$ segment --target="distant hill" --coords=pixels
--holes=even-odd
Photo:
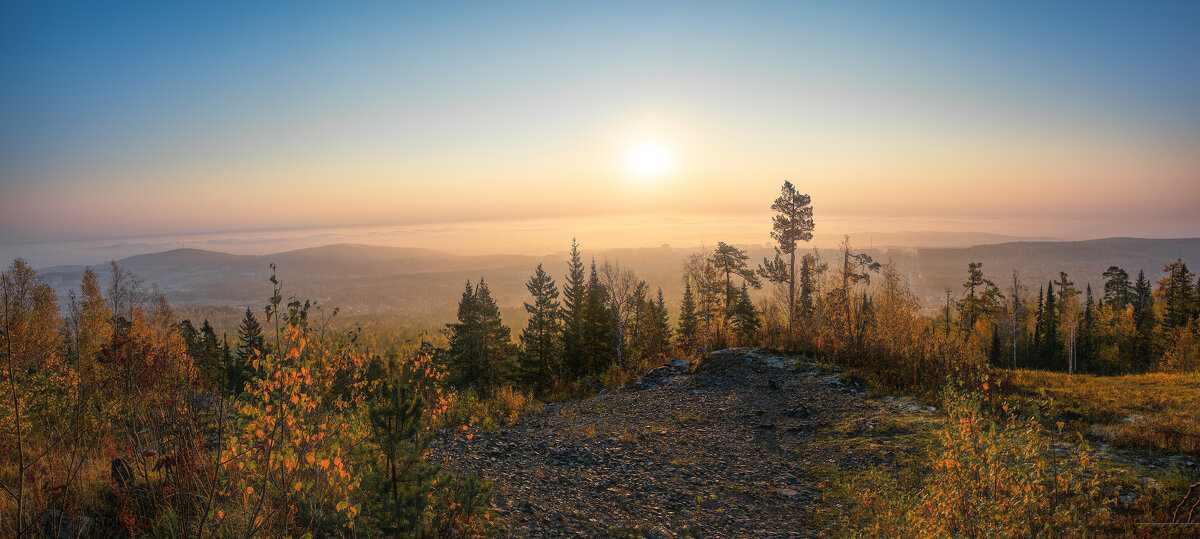
[[[852,239],[866,247],[943,247],[950,248],[1024,241],[1058,241],[1054,238],[1042,237],[1017,236],[979,232],[917,231],[893,231],[885,232],[872,231],[853,234]],[[833,244],[840,240],[841,236],[833,236],[828,243]]]
[[[286,295],[315,300],[351,311],[380,311],[400,309],[412,314],[441,315],[456,302],[464,282],[495,274],[508,275],[532,270],[536,263],[534,257],[501,255],[459,256],[431,250],[344,244],[339,244],[264,255],[238,255],[195,249],[181,249],[129,257],[118,261],[121,266],[137,274],[147,283],[158,284],[172,304],[185,305],[261,306],[271,294],[270,264],[275,264]],[[63,295],[70,289],[77,287],[82,275],[83,266],[56,266],[38,272]],[[93,266],[104,281],[108,275],[108,264]]]
[[[1007,291],[1010,287],[1012,271],[1017,269],[1026,296],[1036,295],[1038,288],[1065,271],[1081,290],[1089,283],[1098,294],[1103,282],[1102,272],[1114,265],[1125,269],[1133,279],[1141,269],[1152,282],[1161,277],[1163,266],[1178,259],[1200,270],[1200,238],[1174,239],[1107,238],[1097,240],[1054,242],[1014,242],[958,248],[919,248],[908,269],[913,275],[914,286],[923,297],[934,296],[944,300],[944,290],[949,289],[956,294],[961,293],[968,262],[981,262],[986,276]]]
[[[524,284],[540,262],[561,287],[566,268],[566,252],[546,256],[506,255],[461,256],[423,249],[338,244],[263,255],[238,255],[195,249],[180,249],[119,259],[119,265],[158,285],[174,306],[262,307],[271,293],[269,265],[274,262],[286,296],[315,300],[348,313],[388,313],[426,322],[431,330],[452,319],[465,282],[485,278],[507,321],[515,327],[523,326],[525,314],[521,304],[529,298]],[[983,262],[985,275],[1007,291],[1013,268],[1019,271],[1026,296],[1035,295],[1038,287],[1065,270],[1081,289],[1090,282],[1095,290],[1102,285],[1101,273],[1112,264],[1122,267],[1134,277],[1141,268],[1152,281],[1160,278],[1163,265],[1180,258],[1200,270],[1200,238],[1182,239],[1113,238],[1070,242],[1012,242],[956,248],[869,248],[861,238],[854,238],[854,251],[866,251],[882,262],[893,261],[906,275],[928,308],[944,302],[946,288],[959,295],[969,261]],[[680,273],[683,262],[693,249],[659,248],[619,249],[584,253],[585,263],[613,260],[635,271],[654,290],[660,286],[673,312],[681,295]],[[68,290],[78,288],[84,266],[55,266],[38,271],[65,298]],[[769,247],[749,247],[750,263],[755,265],[774,253]],[[837,266],[835,246],[822,245],[821,253],[832,268]],[[94,265],[102,280],[107,280],[107,264]]]

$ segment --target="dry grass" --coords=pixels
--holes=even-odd
[[[1158,373],[1109,377],[1088,375],[1073,375],[1040,371],[1003,371],[1002,390],[1022,398],[1038,398],[1043,392],[1055,402],[1053,413],[1073,429],[1087,433],[1119,447],[1153,449],[1200,454],[1200,373],[1176,374]]]
[[[37,519],[39,513],[48,508],[67,508],[67,516],[90,515],[102,515],[107,512],[109,503],[106,499],[106,493],[112,493],[109,484],[109,459],[101,454],[88,456],[68,483],[66,475],[67,471],[61,460],[50,456],[41,459],[27,470],[25,488],[26,504],[25,525]],[[16,503],[12,497],[0,494],[0,537],[16,536]],[[7,461],[0,468],[0,481],[7,485],[17,485],[17,464],[14,458],[11,462]]]
[[[1058,454],[1036,419],[1010,415],[992,418],[984,411],[979,394],[947,393],[943,404],[949,420],[919,452],[923,457],[900,467],[878,467],[847,477],[837,477],[826,501],[845,505],[845,512],[835,513],[834,525],[841,527],[835,534],[859,537],[1019,537],[1078,536],[1109,527],[1115,485],[1092,463],[1086,445]]]
[[[513,423],[523,415],[541,410],[543,404],[534,399],[531,394],[520,392],[508,386],[504,386],[495,391],[493,395],[487,398],[481,399],[473,391],[451,392],[444,395],[445,410],[430,422],[432,429],[453,428],[468,426],[484,431],[490,431],[499,426]]]

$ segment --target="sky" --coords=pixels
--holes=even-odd
[[[784,179],[812,197],[819,234],[912,230],[965,231],[1070,239],[1116,236],[1195,237],[1200,225],[1200,2],[436,2],[46,2],[0,0],[0,254],[11,257],[110,245],[255,245],[238,238],[369,238],[396,245],[433,246],[447,237],[406,231],[456,230],[452,251],[560,251],[573,234],[591,233],[600,247],[701,241],[768,242],[770,205]],[[544,233],[530,240],[528,222]]]

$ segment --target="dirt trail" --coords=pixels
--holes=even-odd
[[[635,387],[577,402],[554,405],[495,432],[437,440],[433,454],[457,472],[477,472],[494,482],[494,504],[503,534],[515,536],[810,536],[821,532],[813,513],[822,501],[823,482],[831,470],[854,470],[889,464],[938,424],[935,410],[904,399],[872,399],[812,365],[757,349],[734,349],[712,353],[693,373],[666,366],[647,376]]]

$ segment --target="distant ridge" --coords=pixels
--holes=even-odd
[[[383,260],[394,259],[454,259],[463,257],[431,249],[402,247],[380,246],[352,243],[337,243],[321,246],[311,247],[279,252],[261,256],[269,258],[296,259],[301,259],[305,257],[338,257],[349,256],[358,259]]]
[[[1024,255],[1037,254],[1078,257],[1089,259],[1131,259],[1147,256],[1160,256],[1169,252],[1178,252],[1177,257],[1186,259],[1191,256],[1200,256],[1200,238],[1158,239],[1123,237],[1111,237],[1098,239],[1070,241],[1017,241],[994,244],[983,244],[966,247],[922,247],[921,252],[959,252],[992,256],[999,255]]]
[[[952,248],[1018,242],[1059,241],[1055,238],[1027,236],[1018,236],[979,232],[902,231],[894,231],[882,232],[870,231],[851,234],[851,240],[857,245],[879,247],[933,247]]]
[[[131,256],[120,260],[119,263],[134,264],[154,264],[221,263],[239,259],[249,258],[251,255],[238,255],[216,251],[192,248],[179,248],[167,251]]]
[[[986,276],[1006,290],[1010,287],[1012,271],[1017,270],[1025,290],[1022,295],[1035,295],[1038,288],[1065,271],[1081,290],[1090,283],[1095,293],[1103,281],[1102,273],[1110,266],[1119,266],[1134,277],[1142,270],[1152,282],[1160,277],[1164,265],[1179,259],[1200,269],[1200,238],[1158,239],[1114,237],[1091,240],[1069,241],[1021,241],[957,248],[918,248],[915,262],[909,267],[914,274],[914,284],[920,294],[944,296],[944,290],[959,291],[969,262],[981,262]]]
[[[237,307],[262,304],[270,294],[271,263],[276,265],[275,273],[283,284],[285,294],[317,300],[354,312],[381,310],[397,310],[441,317],[451,313],[464,282],[492,275],[519,276],[521,280],[505,278],[504,283],[513,282],[512,286],[493,283],[493,294],[512,303],[523,289],[523,278],[538,262],[537,257],[514,255],[485,255],[463,256],[427,249],[340,243],[260,255],[239,255],[193,248],[184,248],[132,256],[118,260],[120,266],[138,275],[148,284],[157,284],[173,305],[216,305]],[[38,271],[64,298],[68,291],[78,287],[85,266],[52,266]],[[103,281],[108,278],[109,270],[107,262],[92,266]]]
[[[465,256],[426,249],[342,243],[262,255],[241,255],[187,248],[128,257],[118,261],[121,266],[160,286],[173,305],[260,306],[270,293],[270,264],[274,263],[287,295],[314,299],[354,312],[391,311],[449,322],[465,282],[485,278],[502,309],[518,320],[525,315],[521,303],[529,298],[523,285],[539,262],[561,284],[565,268],[565,253],[542,256],[484,254]],[[944,301],[946,290],[959,294],[969,262],[982,262],[985,275],[1007,292],[1014,268],[1020,273],[1024,296],[1036,296],[1038,288],[1063,271],[1082,289],[1090,282],[1094,290],[1101,286],[1103,270],[1115,264],[1135,276],[1141,269],[1152,282],[1160,277],[1162,266],[1179,258],[1200,270],[1200,238],[1154,239],[1120,237],[1075,241],[1026,240],[958,247],[885,247],[876,242],[873,249],[861,235],[852,238],[856,249],[869,249],[878,260],[895,262],[927,306]],[[680,273],[683,260],[694,250],[658,247],[587,251],[584,257],[617,262],[635,271],[654,290],[661,286],[667,303],[675,308],[682,292]],[[84,266],[47,267],[38,271],[62,296],[79,286]],[[749,247],[751,261],[774,254],[768,246]],[[107,263],[92,266],[106,280]],[[822,245],[823,256],[836,257],[831,245]]]

